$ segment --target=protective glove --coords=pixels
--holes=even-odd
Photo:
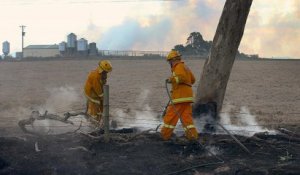
[[[171,79],[169,78],[164,81],[167,83],[171,83]]]

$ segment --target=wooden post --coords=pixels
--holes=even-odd
[[[193,108],[193,112],[195,116],[200,115],[203,110],[203,105],[211,104],[207,106],[216,106],[210,111],[215,111],[214,118],[219,119],[218,115],[222,108],[223,101],[227,85],[231,71],[238,49],[241,40],[243,35],[244,29],[250,9],[253,0],[226,0],[223,10],[213,41],[209,56],[204,65],[197,91],[195,102]]]
[[[109,85],[104,85],[103,88],[104,97],[103,102],[103,107],[104,123],[104,129],[105,141],[108,142],[109,140]]]

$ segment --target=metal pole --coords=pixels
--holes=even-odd
[[[238,139],[227,130],[224,126],[217,122],[215,123],[218,125],[227,133],[242,147],[247,153],[251,154],[251,153]]]
[[[103,107],[104,123],[104,131],[105,141],[108,142],[109,140],[109,85],[104,85],[103,88],[104,92]]]
[[[23,53],[24,45],[24,38],[25,34],[24,29],[26,26],[22,25],[20,26],[22,30],[21,37],[22,35],[22,57],[21,58],[25,57],[24,56],[24,51]]]

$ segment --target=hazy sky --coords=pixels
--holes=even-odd
[[[9,41],[11,46],[11,52],[21,51],[21,32],[20,25],[26,25],[25,46],[33,44],[52,44],[66,41],[66,36],[71,32],[75,33],[78,39],[85,38],[90,42],[96,42],[99,49],[142,50],[163,50],[167,51],[177,44],[185,44],[187,38],[190,33],[196,31],[200,32],[203,36],[205,40],[212,40],[225,2],[225,0],[169,0],[165,1],[161,0],[0,0],[0,42]],[[295,57],[300,58],[300,51],[299,47],[300,37],[300,0],[253,0],[244,35],[239,50],[246,53],[253,54],[258,54],[264,57]]]

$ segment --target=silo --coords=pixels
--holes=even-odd
[[[82,38],[78,40],[77,43],[77,51],[79,55],[83,56],[87,56],[88,54],[88,41],[86,39]]]
[[[16,57],[17,59],[21,59],[23,57],[23,53],[21,52],[16,52]]]
[[[98,50],[95,42],[93,42],[89,44],[89,55],[92,56],[97,56],[98,54]]]
[[[3,45],[2,50],[4,55],[7,56],[10,52],[10,43],[7,41],[3,42],[3,43],[2,47]]]
[[[67,47],[66,49],[67,45],[67,43],[63,41],[60,43],[59,44],[59,51],[62,56],[65,56],[66,54]]]
[[[76,46],[77,42],[77,37],[74,33],[70,33],[67,37],[67,50],[70,55],[73,55],[75,53],[77,45]]]

